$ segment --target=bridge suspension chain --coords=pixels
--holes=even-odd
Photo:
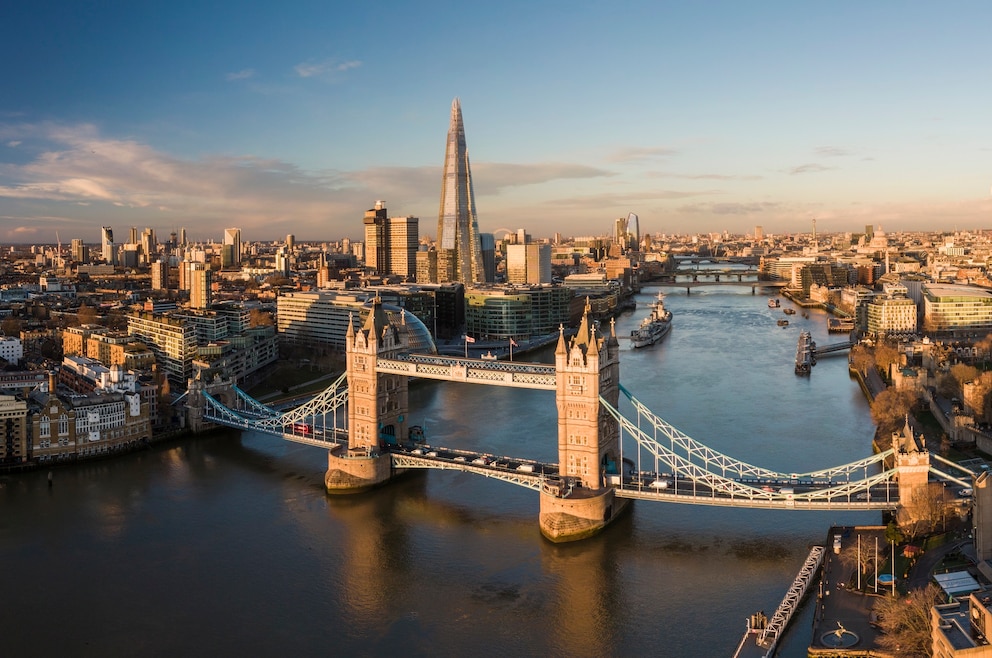
[[[783,474],[755,467],[753,471],[739,470],[740,478],[729,477],[724,473],[715,473],[666,447],[644,431],[605,400],[601,398],[602,405],[634,439],[639,446],[672,469],[677,478],[683,476],[695,483],[702,485],[714,493],[721,493],[732,498],[739,497],[750,499],[782,500],[786,499],[798,502],[808,502],[839,499],[849,500],[851,496],[869,492],[872,487],[891,482],[897,473],[895,469],[885,470],[876,474],[853,480],[848,477],[851,471],[828,470],[804,474]],[[781,483],[798,483],[816,488],[804,492],[784,493],[780,490],[763,489],[762,484],[770,481]],[[845,479],[838,481],[825,477],[823,473],[843,474]],[[888,487],[883,500],[895,500]],[[755,475],[756,472],[771,475]]]
[[[729,472],[741,478],[750,478],[768,480],[814,479],[836,480],[842,478],[846,479],[853,473],[860,472],[864,473],[868,467],[882,463],[894,453],[891,449],[851,463],[803,473],[782,473],[744,462],[714,450],[688,436],[655,414],[620,384],[619,389],[636,410],[638,417],[646,419],[656,431],[664,435],[671,443],[674,449],[682,449],[690,460],[694,457],[705,464],[710,465],[725,474]],[[604,400],[604,405],[610,405]]]

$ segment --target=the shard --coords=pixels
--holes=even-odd
[[[474,195],[460,103],[457,98],[452,103],[443,174],[438,225],[438,282],[458,281],[467,284],[485,281]]]

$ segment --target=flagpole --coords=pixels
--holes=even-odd
[[[510,338],[509,339],[509,359],[512,363],[513,357],[512,349],[513,345],[513,341],[512,337]]]
[[[465,338],[465,345],[464,343],[465,351],[465,357],[467,360],[468,356],[468,337],[466,333]]]

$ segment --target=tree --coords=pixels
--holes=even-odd
[[[857,536],[853,540],[849,541],[838,557],[840,562],[847,567],[858,569],[861,574],[864,575],[871,573],[875,565],[875,557],[874,544],[870,545],[865,541],[861,541],[860,548]]]
[[[909,507],[916,522],[911,532],[915,538],[927,535],[944,528],[946,522],[947,508],[947,497],[945,488],[939,482],[929,482],[927,486],[914,490]]]
[[[941,601],[940,588],[931,582],[926,588],[914,590],[903,597],[885,597],[878,600],[874,607],[877,618],[877,623],[882,633],[877,639],[878,647],[904,658],[919,658],[931,656],[932,642],[930,620],[930,609]]]
[[[914,392],[906,390],[896,390],[890,387],[878,394],[873,402],[871,408],[872,419],[877,426],[880,437],[884,439],[888,437],[894,432],[900,430],[905,423],[906,416],[911,410],[916,400]]]
[[[990,355],[992,355],[992,333],[989,333],[981,340],[975,343],[975,346],[981,359],[982,359],[983,369],[987,369]]]
[[[6,316],[0,324],[0,328],[5,336],[15,337],[19,337],[22,327],[21,320],[12,316]]]
[[[867,374],[871,368],[875,367],[875,361],[873,353],[864,345],[859,344],[852,347],[850,352],[849,363],[859,372],[863,375]]]
[[[949,373],[954,379],[957,385],[958,391],[960,393],[964,384],[973,381],[978,378],[979,372],[977,368],[966,364],[958,363],[950,367]]]
[[[885,538],[888,543],[901,544],[904,540],[903,533],[895,521],[889,521],[886,527],[885,534]]]
[[[79,307],[77,311],[77,319],[80,325],[95,324],[98,318],[95,308],[84,304]]]
[[[249,317],[249,326],[253,327],[260,326],[272,326],[274,323],[272,313],[255,308],[250,310]]]
[[[874,351],[874,358],[877,368],[885,379],[888,380],[890,375],[890,367],[895,364],[899,364],[901,355],[895,345],[885,341],[879,341],[876,345]]]

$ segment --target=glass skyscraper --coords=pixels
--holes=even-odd
[[[469,284],[485,281],[474,195],[460,103],[457,98],[452,103],[443,174],[438,225],[438,278],[440,283],[457,281]]]

